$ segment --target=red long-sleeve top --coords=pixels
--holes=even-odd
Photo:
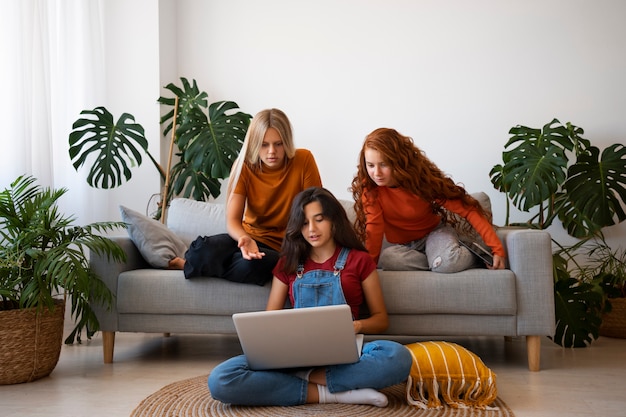
[[[371,204],[367,204],[364,196],[364,201],[366,213],[366,227],[367,235],[366,246],[373,259],[378,263],[384,235],[389,243],[398,244],[405,244],[424,237],[436,228],[441,221],[441,216],[433,212],[429,203],[418,196],[404,189],[377,186],[378,197]],[[449,200],[442,203],[442,207],[465,218],[479,234],[487,245],[492,249],[493,254],[504,257],[505,251],[490,222],[472,207],[467,207],[459,200]]]

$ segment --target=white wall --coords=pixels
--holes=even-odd
[[[311,149],[316,156],[325,186],[341,198],[351,198],[348,190],[364,135],[378,127],[392,127],[414,138],[417,145],[456,181],[464,184],[469,191],[486,190],[493,199],[495,223],[504,223],[505,198],[493,189],[487,173],[499,161],[510,128],[518,123],[538,127],[554,118],[585,128],[585,136],[601,147],[617,142],[626,142],[626,129],[623,121],[626,108],[626,44],[626,3],[619,1],[528,0],[522,1],[466,0],[319,0],[312,2],[285,0],[182,0],[177,2],[178,75],[196,79],[212,101],[235,100],[243,110],[252,114],[266,107],[281,107],[292,120],[297,146]],[[626,235],[626,224],[607,231],[617,239]]]
[[[114,0],[109,23],[133,28],[131,33],[113,33],[110,47],[134,64],[132,68],[112,68],[114,83],[109,94],[135,116],[147,111],[143,122],[156,146],[165,149],[158,130],[155,100],[165,91],[157,89],[181,77],[196,79],[211,101],[234,100],[251,115],[267,107],[279,107],[287,113],[294,126],[296,145],[314,151],[325,186],[341,198],[350,198],[349,188],[363,137],[378,126],[392,127],[414,138],[417,145],[446,172],[470,191],[485,190],[492,198],[495,223],[504,223],[505,198],[493,189],[487,173],[499,161],[510,128],[517,124],[539,127],[555,118],[585,128],[585,136],[601,147],[626,140],[626,130],[623,120],[626,108],[626,57],[625,51],[626,29],[622,21],[626,13],[626,3],[619,0],[529,0],[523,1],[465,0],[319,0],[312,2],[285,0],[188,0],[132,1]],[[128,198],[140,205],[155,186],[151,167],[150,180],[108,197],[111,208]],[[615,242],[625,239],[626,223],[606,231]],[[515,219],[524,221],[529,216],[520,214]]]
[[[102,2],[103,8],[105,47],[106,79],[102,80],[106,85],[106,102],[101,104],[107,107],[117,121],[123,112],[133,114],[136,122],[144,127],[146,137],[149,141],[149,151],[158,160],[161,153],[161,133],[159,125],[160,107],[157,101],[161,93],[160,66],[160,49],[159,3],[152,0],[107,0]],[[95,190],[97,202],[106,205],[109,215],[106,219],[99,218],[94,220],[121,220],[118,205],[124,205],[139,211],[144,212],[151,195],[160,192],[160,178],[157,170],[148,157],[144,155],[141,167],[132,169],[133,176],[130,181],[117,188],[109,190]],[[87,214],[84,218],[89,221],[95,221]],[[82,172],[81,176],[85,177],[87,172]]]

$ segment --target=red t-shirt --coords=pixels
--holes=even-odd
[[[364,299],[363,295],[362,282],[376,269],[376,265],[367,252],[356,250],[350,250],[344,268],[340,273],[342,289],[347,303],[351,308],[353,317],[359,317],[359,309]],[[285,262],[283,256],[278,262],[274,269],[274,276],[284,283],[289,286],[289,297],[292,305],[295,305],[292,288],[293,283],[296,279],[296,273],[288,274],[281,270]],[[328,260],[321,264],[308,259],[304,265],[304,273],[313,270],[324,270],[333,271],[340,252],[342,248],[338,245],[334,254]]]

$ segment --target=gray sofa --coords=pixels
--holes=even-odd
[[[508,270],[473,269],[453,274],[443,274],[426,271],[379,271],[390,322],[389,328],[382,336],[430,336],[440,338],[450,336],[526,336],[529,367],[532,372],[540,369],[540,338],[553,334],[555,323],[551,247],[550,235],[544,231],[500,227],[497,232],[507,251]],[[231,318],[232,313],[265,309],[270,287],[232,283],[218,278],[185,279],[182,271],[159,269],[145,259],[164,248],[147,245],[145,240],[181,239],[166,250],[180,250],[180,242],[187,246],[197,235],[211,235],[225,230],[223,205],[176,198],[169,207],[167,236],[145,231],[156,222],[146,218],[143,226],[132,225],[131,238],[127,236],[114,237],[128,255],[126,263],[114,263],[93,253],[90,259],[91,266],[115,294],[115,302],[110,310],[94,304],[103,334],[104,363],[113,362],[115,332],[231,334],[236,332]],[[348,209],[351,203],[343,202]]]

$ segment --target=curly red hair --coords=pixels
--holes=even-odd
[[[358,171],[351,184],[351,189],[355,203],[354,206],[356,215],[355,230],[362,241],[366,240],[366,213],[364,200],[372,200],[376,198],[377,192],[377,185],[368,175],[364,154],[366,149],[371,149],[379,152],[387,165],[391,168],[393,177],[398,186],[415,194],[426,201],[430,202],[433,212],[438,213],[451,224],[455,222],[446,212],[441,205],[448,200],[461,200],[464,205],[474,208],[491,222],[491,219],[477,200],[470,196],[462,186],[456,184],[433,163],[414,143],[412,138],[402,135],[394,129],[386,128],[378,128],[369,134],[365,139],[359,157]]]

